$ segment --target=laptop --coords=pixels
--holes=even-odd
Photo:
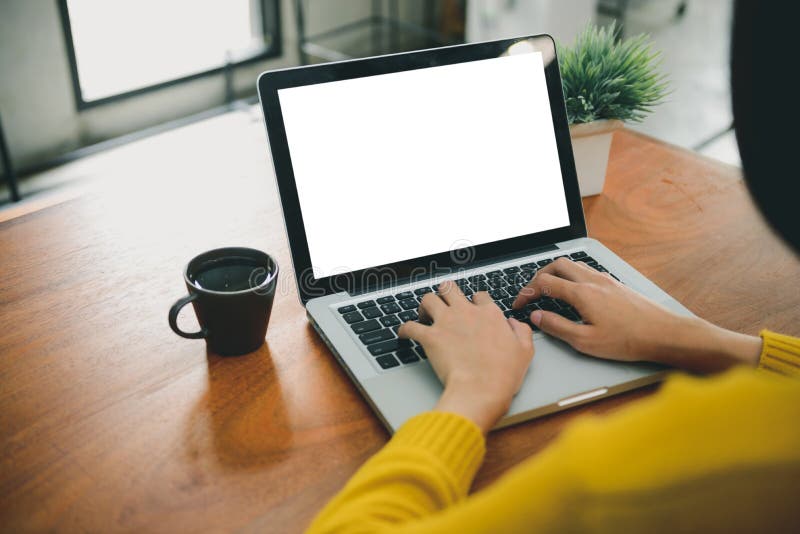
[[[264,72],[258,85],[299,295],[310,323],[390,433],[414,415],[433,408],[443,389],[420,344],[396,337],[400,323],[416,320],[421,296],[436,290],[442,280],[453,279],[470,298],[476,291],[487,291],[504,314],[526,321],[536,306],[579,322],[579,313],[565,302],[545,297],[519,312],[510,309],[511,301],[538,270],[560,256],[584,262],[676,312],[689,315],[689,311],[598,241],[587,237],[554,44],[551,36],[539,35]],[[536,353],[522,387],[498,428],[654,383],[664,378],[666,369],[655,364],[611,362],[580,354],[566,344],[539,331],[532,332]]]

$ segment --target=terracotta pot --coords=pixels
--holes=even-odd
[[[570,125],[570,131],[575,163],[581,195],[585,197],[602,193],[604,185],[609,154],[614,131],[622,127],[624,123],[620,120],[601,120],[588,123]]]

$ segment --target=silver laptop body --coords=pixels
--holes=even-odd
[[[587,237],[575,171],[554,45],[550,36],[533,36],[267,72],[260,76],[258,86],[300,295],[310,322],[390,433],[411,417],[434,407],[443,389],[419,345],[396,342],[397,317],[408,319],[423,294],[445,279],[468,281],[518,280],[517,274],[529,275],[556,257],[567,255],[610,273],[623,283],[677,313],[691,315],[687,309],[596,240]],[[538,331],[534,335],[535,356],[524,383],[498,428],[661,381],[667,369],[653,364],[612,362],[587,356]],[[449,192],[471,187],[461,198],[460,209],[443,214],[437,210]],[[495,301],[509,316],[508,296]],[[481,206],[495,214],[482,220]]]

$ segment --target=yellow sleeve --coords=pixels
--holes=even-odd
[[[310,527],[309,533],[333,533],[378,532],[387,527],[422,518],[464,500],[485,453],[485,442],[481,431],[474,423],[458,415],[441,412],[428,412],[410,419],[398,430],[386,446],[363,465],[334,499],[329,502]]]
[[[766,330],[762,330],[760,334],[763,341],[762,351],[758,366],[760,370],[770,371],[794,377],[800,376],[800,338],[798,338],[776,333]]]
[[[584,417],[577,420],[546,450],[516,467],[487,489],[467,498],[468,489],[484,455],[484,440],[476,425],[456,415],[436,412],[423,413],[407,422],[381,451],[371,458],[313,521],[309,533],[541,532],[712,531],[800,531],[800,508],[795,505],[800,480],[800,381],[740,368],[714,378],[672,377],[657,394],[606,417]],[[800,347],[787,351],[800,361]]]

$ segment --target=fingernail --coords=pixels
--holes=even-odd
[[[533,324],[537,326],[539,326],[541,322],[542,316],[542,311],[540,310],[536,310],[531,313],[530,319]]]

